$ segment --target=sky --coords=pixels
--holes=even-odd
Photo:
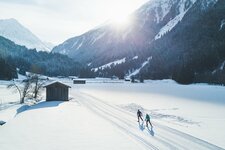
[[[0,19],[14,18],[40,38],[43,41],[50,42],[56,45],[61,43],[69,38],[79,35],[93,28],[102,24],[108,20],[118,18],[123,18],[137,9],[148,0],[0,0]]]

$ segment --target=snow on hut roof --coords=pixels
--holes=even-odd
[[[72,87],[68,85],[59,81],[54,81],[52,82],[51,82],[45,85],[44,87],[47,87],[54,84],[59,84],[65,86],[69,88],[70,88]]]

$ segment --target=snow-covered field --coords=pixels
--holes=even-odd
[[[62,149],[70,150],[75,149],[80,149],[84,150],[89,149],[133,149],[137,150],[144,149],[211,149],[225,149],[225,134],[224,130],[225,122],[225,87],[219,86],[212,86],[204,84],[188,85],[179,85],[170,80],[158,81],[147,81],[143,84],[139,83],[133,84],[126,82],[120,81],[100,80],[88,80],[87,84],[83,85],[73,85],[71,80],[61,79],[61,81],[71,85],[70,93],[71,101],[67,102],[42,102],[34,106],[29,107],[23,106],[19,110],[28,109],[22,112],[14,108],[15,112],[14,116],[4,125],[0,127],[0,150],[22,150],[35,149],[39,150]],[[153,128],[148,128],[143,124],[138,124],[136,116],[137,109],[141,109],[144,113],[150,113],[152,120]],[[9,108],[0,111],[0,120],[4,120],[4,116],[8,114],[6,112]],[[4,88],[0,88],[1,98],[2,100],[2,93],[6,92]]]

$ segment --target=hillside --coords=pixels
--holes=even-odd
[[[12,72],[16,72],[16,68],[19,68],[21,74],[25,74],[26,71],[43,74],[43,75],[52,76],[66,76],[73,75],[80,76],[83,71],[85,67],[86,66],[83,66],[71,59],[66,56],[59,54],[53,54],[45,52],[40,51],[40,52],[35,51],[37,50],[30,50],[23,46],[16,45],[15,43],[5,38],[0,36],[0,56],[5,60],[5,64],[7,64],[11,66],[14,66],[14,70],[13,68]],[[85,77],[85,72],[83,74]]]

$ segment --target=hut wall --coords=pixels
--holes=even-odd
[[[46,92],[47,92],[46,96],[46,100],[49,101],[54,101],[52,100],[57,101],[55,100],[62,101],[67,101],[68,99],[68,91],[69,89],[67,87],[57,86],[54,85],[54,86],[47,87]]]

